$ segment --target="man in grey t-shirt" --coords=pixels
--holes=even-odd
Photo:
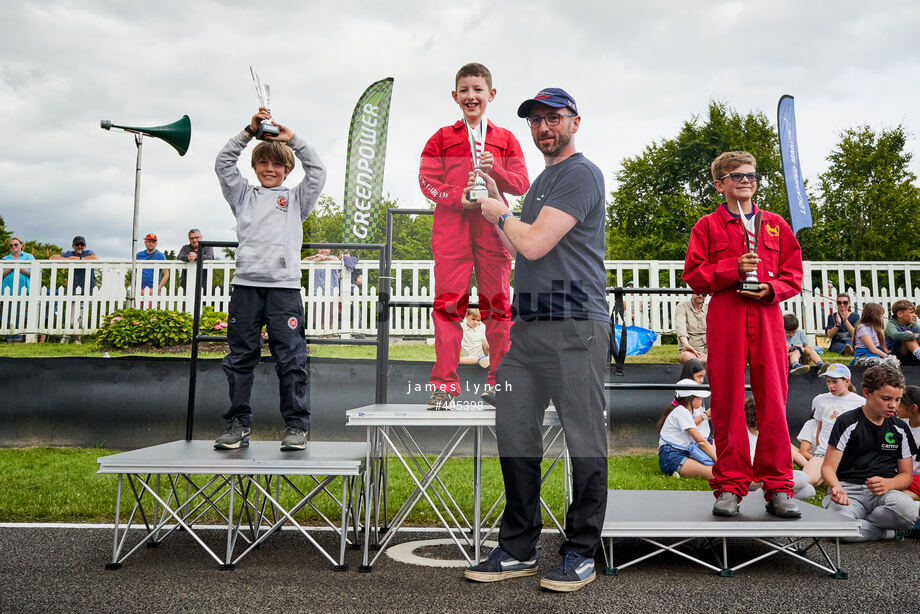
[[[499,536],[499,544],[486,561],[465,571],[467,579],[488,582],[537,573],[537,548],[541,528],[540,495],[542,447],[541,428],[544,412],[551,400],[562,421],[573,469],[573,502],[566,515],[566,538],[561,546],[562,564],[541,579],[542,588],[558,591],[575,591],[595,579],[594,556],[599,544],[607,497],[607,450],[604,384],[609,361],[610,324],[605,292],[604,245],[605,187],[601,171],[575,149],[573,138],[581,122],[575,102],[563,89],[547,88],[520,105],[517,115],[527,119],[535,145],[544,155],[546,167],[525,196],[520,221],[513,216],[499,196],[494,180],[483,174],[491,196],[480,203],[483,216],[490,221],[516,259],[511,346],[498,368],[496,384],[496,432],[507,501]]]

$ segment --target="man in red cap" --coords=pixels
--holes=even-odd
[[[136,256],[137,260],[166,260],[165,255],[156,248],[158,241],[157,235],[153,233],[148,233],[144,239],[145,249],[138,252]],[[154,277],[154,270],[151,268],[144,268],[141,274],[141,293],[150,295],[153,294]],[[164,268],[160,271],[160,277],[157,287],[156,294],[159,294],[161,290],[165,285],[169,277],[169,273],[168,269]]]

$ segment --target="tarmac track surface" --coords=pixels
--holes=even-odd
[[[849,580],[835,580],[822,571],[780,554],[738,571],[733,578],[722,578],[673,554],[660,555],[609,577],[600,572],[596,581],[581,591],[562,595],[539,590],[539,575],[491,584],[465,582],[461,570],[406,565],[382,556],[371,573],[359,573],[360,551],[347,551],[348,572],[336,572],[302,536],[289,530],[273,536],[230,572],[221,571],[188,535],[172,534],[158,549],[139,549],[117,572],[103,569],[111,554],[111,529],[0,528],[0,612],[284,612],[620,612],[725,612],[913,612],[920,598],[918,567],[920,540],[843,545],[842,567],[849,572]],[[542,535],[541,574],[556,566],[559,538],[554,533]],[[729,556],[735,560],[764,551],[763,546],[744,540],[730,543]],[[633,539],[616,543],[620,555],[638,555],[649,547]],[[225,532],[203,531],[205,542],[220,553]],[[419,553],[457,559],[454,545]],[[396,541],[433,538],[433,534],[403,532]],[[334,535],[318,533],[318,541],[335,552]]]

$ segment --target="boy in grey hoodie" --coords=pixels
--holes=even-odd
[[[301,288],[300,254],[303,237],[302,221],[311,213],[325,183],[326,171],[315,150],[287,127],[279,125],[280,134],[257,145],[252,153],[252,166],[261,186],[251,186],[236,167],[239,156],[256,133],[262,120],[271,119],[269,110],[261,106],[247,126],[230,140],[218,155],[215,168],[223,193],[237,220],[238,249],[229,310],[227,338],[230,352],[221,363],[229,382],[230,408],[222,415],[227,421],[226,431],[214,442],[215,449],[235,449],[248,445],[252,421],[251,395],[254,369],[260,358],[262,325],[267,327],[270,351],[275,361],[279,384],[281,414],[287,425],[281,443],[281,450],[304,450],[309,427],[307,356]],[[305,170],[305,178],[294,188],[283,187],[282,182],[293,169],[295,154]]]

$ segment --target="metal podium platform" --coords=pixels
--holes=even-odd
[[[366,428],[369,471],[365,475],[367,500],[372,503],[378,518],[371,520],[371,504],[365,507],[365,527],[381,527],[380,516],[382,507],[383,525],[387,525],[386,498],[387,451],[394,456],[413,480],[415,488],[396,514],[373,560],[369,560],[369,540],[365,542],[362,569],[368,572],[396,534],[409,514],[424,496],[470,566],[480,561],[482,544],[496,528],[501,518],[504,493],[494,502],[484,516],[481,509],[483,440],[484,428],[494,434],[495,412],[493,408],[475,410],[427,411],[425,405],[411,404],[375,404],[346,411],[347,425]],[[473,515],[468,520],[448,488],[439,477],[439,472],[469,432],[473,438]],[[542,477],[543,483],[561,462],[564,472],[564,502],[568,504],[571,492],[569,462],[563,431],[554,407],[550,406],[544,414],[543,431],[544,458],[552,462]],[[443,427],[447,436],[443,446],[433,462],[429,461],[411,431],[421,427]],[[564,534],[564,527],[541,497],[541,506],[559,531]],[[466,552],[466,547],[473,549],[472,557]]]
[[[99,472],[118,475],[112,558],[106,569],[118,569],[124,560],[143,546],[156,547],[181,527],[225,570],[231,569],[254,548],[285,524],[290,523],[339,570],[347,569],[344,559],[350,521],[354,528],[354,543],[358,542],[358,503],[367,450],[364,443],[308,442],[305,451],[281,452],[277,441],[252,441],[249,447],[232,450],[214,450],[212,441],[174,441],[173,442],[98,458]],[[333,558],[294,517],[308,505],[339,535],[339,557]],[[226,525],[226,551],[222,559],[201,539],[196,524],[209,512],[218,515]],[[315,506],[312,500],[323,493],[342,509],[340,522],[333,522]],[[133,508],[124,524],[119,518],[125,481],[134,500]],[[125,553],[131,528],[143,529],[143,537]],[[313,482],[308,490],[293,483],[288,476],[309,476]],[[296,503],[287,509],[281,503],[283,490],[295,493]],[[337,477],[343,481],[340,499],[327,488]]]
[[[846,578],[848,574],[840,568],[840,538],[859,536],[859,522],[805,502],[796,501],[803,514],[800,519],[782,519],[767,513],[764,508],[765,502],[761,491],[753,491],[743,500],[738,517],[717,517],[712,515],[713,495],[708,491],[658,491],[610,490],[602,536],[608,575],[613,575],[630,566],[665,552],[670,552],[725,576],[731,576],[738,570],[778,553],[786,554],[828,572],[838,578]],[[656,547],[654,551],[627,562],[614,564],[613,538],[637,538]],[[729,564],[727,542],[731,538],[748,538],[767,546],[770,551],[734,565]],[[704,540],[718,567],[699,557],[703,555],[690,548],[699,540]],[[833,560],[820,542],[821,537],[834,540],[837,555]],[[818,562],[806,555],[812,548],[820,556]]]

